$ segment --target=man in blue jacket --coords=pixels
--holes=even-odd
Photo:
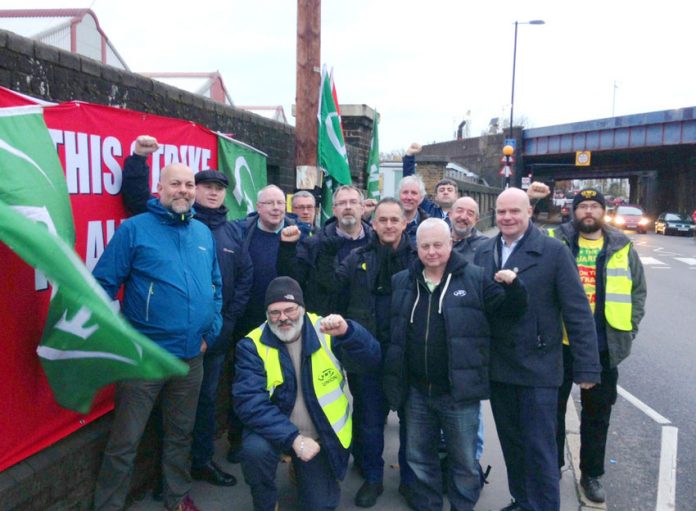
[[[244,424],[241,462],[245,480],[250,487],[255,511],[274,511],[278,497],[275,476],[281,454],[290,454],[295,471],[302,508],[308,511],[333,510],[338,506],[340,498],[339,480],[344,478],[348,461],[352,427],[349,402],[343,390],[344,385],[343,364],[352,364],[365,370],[372,370],[379,366],[381,356],[378,342],[360,325],[334,314],[322,318],[305,312],[302,290],[297,282],[288,277],[278,277],[269,284],[265,296],[267,322],[254,330],[238,344],[236,354],[236,373],[233,388],[233,397],[237,413]]]
[[[187,376],[158,380],[129,380],[116,383],[115,416],[95,490],[94,506],[96,510],[120,510],[124,507],[137,448],[154,403],[160,395],[165,429],[162,458],[165,506],[168,510],[191,511],[197,509],[188,496],[191,484],[190,465],[191,435],[203,373],[203,352],[216,341],[221,325],[222,283],[215,250],[215,242],[209,229],[201,223],[192,221],[195,186],[193,171],[182,163],[167,165],[162,171],[157,187],[160,198],[148,201],[148,211],[127,220],[117,230],[94,269],[94,276],[110,297],[115,297],[124,284],[123,314],[138,331],[189,365]]]
[[[499,195],[496,202],[496,221],[501,234],[484,243],[476,252],[475,261],[491,276],[501,269],[509,269],[515,272],[529,291],[529,304],[526,313],[516,321],[499,320],[492,324],[490,375],[491,383],[491,405],[507,469],[509,490],[514,500],[503,511],[558,511],[560,507],[559,475],[555,437],[558,389],[563,379],[562,333],[564,324],[569,337],[573,361],[573,379],[583,390],[600,381],[600,367],[593,317],[571,253],[560,241],[547,236],[531,224],[532,208],[527,194],[518,188],[509,188]]]
[[[194,219],[203,223],[212,231],[216,244],[216,252],[223,282],[222,299],[222,314],[223,322],[219,337],[212,348],[206,351],[204,358],[204,372],[193,434],[192,455],[192,477],[197,480],[204,480],[214,485],[231,486],[236,483],[235,476],[225,472],[213,461],[216,420],[216,407],[217,391],[226,355],[235,340],[234,331],[238,319],[244,312],[249,296],[252,280],[252,265],[250,257],[243,249],[237,228],[227,220],[228,209],[224,205],[228,181],[226,175],[214,170],[203,170],[195,175],[196,191],[194,207],[195,214]],[[132,215],[147,211],[147,202],[150,197],[148,156],[159,148],[156,138],[142,134],[136,139],[134,153],[126,159],[123,171],[122,199],[126,208]],[[228,418],[230,430],[242,430],[231,406]],[[156,484],[153,493],[156,499],[161,498],[161,484]],[[161,421],[157,432],[161,434]]]

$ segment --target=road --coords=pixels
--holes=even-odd
[[[629,234],[644,264],[648,288],[646,314],[634,343],[632,355],[619,366],[619,386],[639,400],[630,402],[625,394],[619,396],[610,424],[605,481],[609,511],[646,511],[675,509],[670,503],[675,494],[670,489],[675,478],[670,472],[672,450],[676,448],[676,510],[687,511],[696,509],[696,403],[693,393],[696,388],[696,274],[696,241],[692,238],[663,236],[650,233],[646,235]],[[656,504],[660,487],[660,504]],[[660,415],[650,416],[651,410]],[[660,472],[660,461],[665,465]],[[579,399],[575,389],[574,398]]]

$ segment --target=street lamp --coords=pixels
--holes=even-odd
[[[541,25],[545,24],[545,20],[529,20],[531,21],[521,22],[515,21],[514,42],[512,77],[511,106],[510,107],[510,131],[509,138],[512,139],[513,137],[513,124],[514,104],[515,82],[516,60],[517,36],[518,29],[518,25]]]

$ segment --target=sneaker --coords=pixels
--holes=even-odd
[[[191,498],[187,494],[182,500],[174,510],[175,511],[201,511],[195,504]]]
[[[383,483],[373,483],[365,481],[358,491],[355,498],[355,503],[357,507],[368,508],[373,507],[376,503],[378,498],[383,492]]]
[[[582,476],[581,478],[580,483],[586,497],[592,502],[601,503],[605,502],[606,498],[605,491],[598,477]]]

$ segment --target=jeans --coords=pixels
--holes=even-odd
[[[188,375],[160,380],[124,380],[116,383],[114,420],[95,488],[94,507],[96,511],[118,511],[124,508],[137,449],[154,404],[160,392],[164,434],[162,452],[162,468],[164,479],[164,506],[172,510],[188,494],[191,484],[189,454],[198,398],[203,372],[203,354],[185,361],[189,366]]]
[[[353,455],[355,462],[360,468],[365,481],[372,483],[379,483],[383,482],[384,466],[383,452],[384,448],[384,429],[389,410],[388,402],[384,393],[382,374],[377,371],[367,373],[351,373],[349,383],[353,399]],[[400,440],[399,457],[401,484],[410,485],[416,478],[408,465],[405,454],[406,434],[406,427],[403,414],[399,412],[399,436]]]
[[[274,511],[278,498],[278,493],[275,481],[277,468],[280,459],[281,451],[277,449],[262,437],[250,431],[245,429],[243,434],[241,464],[245,481],[250,487],[255,511]],[[296,476],[300,503],[303,511],[333,511],[338,507],[340,499],[340,486],[334,475],[329,462],[327,453],[322,450],[309,462],[303,462],[296,457],[294,452],[290,452]]]
[[[556,444],[555,440],[558,387],[528,387],[492,381],[490,401],[501,446],[506,464],[509,490],[516,502],[525,510],[538,511],[560,511],[560,494]]]
[[[590,389],[581,389],[581,418],[580,433],[581,437],[580,458],[580,469],[583,475],[591,477],[598,477],[604,474],[604,465],[607,437],[612,407],[616,403],[617,395],[618,369],[610,367],[608,351],[604,351],[599,353],[602,367],[601,382]],[[558,413],[558,426],[556,440],[559,451],[558,466],[563,467],[565,459],[563,449],[565,442],[565,418],[567,403],[572,388],[572,355],[568,346],[564,346],[564,382],[559,390]]]
[[[211,462],[214,454],[214,445],[216,426],[216,402],[218,386],[224,364],[226,353],[223,351],[206,353],[203,360],[203,378],[201,386],[193,433],[192,454],[192,466],[198,468],[202,467]]]
[[[413,387],[410,387],[405,409],[407,428],[407,460],[416,477],[412,490],[412,501],[418,510],[441,510],[443,505],[442,485],[442,474],[438,452],[441,430],[444,435],[448,461],[447,479],[448,497],[453,511],[472,511],[478,499],[481,490],[477,461],[475,457],[479,424],[480,403],[457,403],[448,395],[436,397],[428,397]]]

